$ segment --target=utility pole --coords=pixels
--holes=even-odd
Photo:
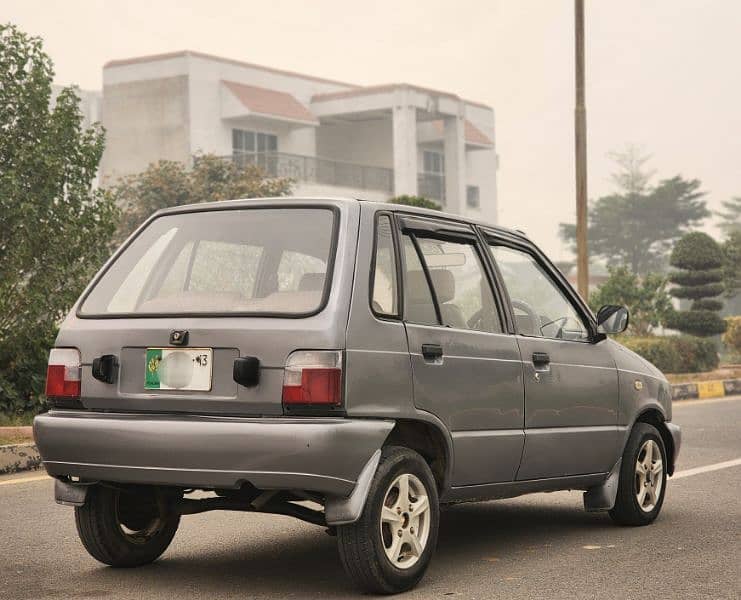
[[[577,283],[578,291],[584,300],[588,300],[589,288],[589,273],[587,237],[587,166],[586,143],[586,125],[584,47],[584,0],[575,0],[575,90],[576,94],[575,119],[576,196],[576,236],[577,258]]]

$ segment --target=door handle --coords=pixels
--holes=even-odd
[[[549,371],[550,358],[547,352],[533,352],[532,357],[532,362],[534,366],[536,371]]]
[[[435,360],[442,359],[443,355],[443,350],[441,345],[437,344],[422,344],[421,350],[423,357],[427,360]]]

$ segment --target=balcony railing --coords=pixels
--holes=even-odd
[[[422,197],[443,202],[445,201],[445,178],[443,174],[427,173],[420,173],[418,176],[418,195]]]
[[[299,181],[304,181],[327,185],[360,189],[377,190],[393,193],[394,177],[392,169],[362,165],[314,157],[277,152],[236,154],[222,158],[233,161],[239,166],[256,165],[264,169],[269,176],[290,178]]]

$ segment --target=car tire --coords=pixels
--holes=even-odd
[[[427,463],[417,452],[404,447],[392,446],[384,449],[361,516],[355,523],[339,526],[337,530],[339,553],[344,569],[355,584],[363,591],[380,594],[398,593],[414,587],[422,578],[429,564],[437,542],[439,522],[439,502],[435,479]]]
[[[633,428],[622,457],[616,502],[609,514],[616,524],[630,526],[644,526],[653,522],[661,510],[666,492],[667,472],[667,456],[663,439],[655,427],[646,423],[637,423]]]
[[[98,485],[90,488],[84,505],[75,508],[75,517],[78,534],[85,548],[91,556],[102,563],[115,567],[135,567],[153,562],[167,549],[178,528],[180,517],[176,512],[163,510],[163,504],[158,502],[157,491],[153,486],[127,490]]]

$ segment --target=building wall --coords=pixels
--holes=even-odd
[[[101,163],[102,184],[109,183],[121,176],[142,171],[151,163],[161,159],[190,163],[189,133],[189,107],[188,78],[184,74],[162,78],[104,84],[102,112],[102,122],[106,129],[106,146]]]
[[[382,120],[335,123],[322,123],[316,133],[316,153],[319,157],[377,167],[393,168],[393,151],[391,114],[388,119]]]

